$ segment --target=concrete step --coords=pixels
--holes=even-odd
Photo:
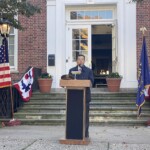
[[[65,112],[63,113],[16,113],[15,116],[17,118],[24,118],[28,119],[31,118],[29,119],[33,118],[32,119],[36,118],[43,119],[65,119],[66,115]],[[103,119],[107,118],[118,119],[125,118],[123,119],[132,118],[134,119],[137,118],[137,113],[123,113],[125,114],[121,113],[101,113],[103,112],[96,113],[90,112],[90,118],[93,119]],[[146,118],[146,119],[150,118],[150,113],[142,113],[141,119],[142,118]]]
[[[90,105],[92,106],[93,104],[93,106],[96,105],[113,105],[120,106],[125,105],[123,106],[127,105],[131,106],[135,106],[135,101],[116,101],[118,100],[111,101],[105,100],[107,101],[91,101]],[[30,102],[23,104],[26,106],[46,106],[44,105],[49,106],[53,106],[66,105],[66,101],[43,101],[45,102],[41,101],[40,102],[38,101],[30,101]],[[146,102],[148,103],[145,103],[145,105],[150,106],[150,103]]]
[[[90,110],[101,110],[105,109],[110,110],[137,110],[137,107],[136,106],[132,106],[120,105],[119,106],[113,105],[98,105],[100,106],[96,105],[96,106],[91,105],[90,108]],[[43,110],[41,109],[54,110],[52,109],[59,110],[64,110],[66,109],[65,105],[61,106],[63,105],[58,106],[54,105],[56,106],[52,105],[43,105],[45,106],[41,105],[38,106],[34,105],[26,105],[22,108],[20,109],[34,109],[41,110],[39,109]],[[141,109],[144,110],[150,110],[150,107],[147,107],[145,106]]]
[[[136,100],[136,97],[122,97],[124,96],[120,97],[110,97],[112,96],[108,97],[104,97],[100,96],[98,97],[93,97],[90,99],[95,100]],[[63,97],[57,96],[59,97],[49,97],[51,96],[47,97],[39,97],[41,96],[37,97],[39,96],[35,97],[35,96],[30,99],[31,101],[34,100],[41,100],[39,101],[44,100],[65,100],[66,98],[67,97]]]
[[[128,109],[128,110],[130,109],[135,110],[137,109],[135,105],[121,105],[111,104],[107,105],[106,104],[102,105],[90,105],[90,107],[92,110],[97,109],[102,109],[100,108],[105,109],[103,108],[110,109],[118,109],[116,110],[120,109],[118,110],[123,109]],[[66,105],[26,105],[22,108],[29,109],[34,107],[34,109],[39,109],[37,110],[42,109],[46,108],[44,109],[50,109],[48,110],[53,109],[63,109],[61,110],[66,109],[65,106]],[[150,106],[148,105],[146,105],[142,108],[149,110],[150,110]]]
[[[90,111],[94,113],[104,112],[108,113],[113,112],[127,113],[131,113],[135,112],[135,113],[137,112],[137,108],[135,107],[108,107],[108,106],[106,107],[102,106],[104,107],[100,106],[102,107],[91,107]],[[26,112],[39,113],[56,113],[61,112],[59,113],[64,113],[66,109],[65,107],[50,107],[52,108],[48,107],[32,107],[34,108],[30,107],[24,107],[20,109],[19,112],[24,112],[28,113]],[[150,108],[144,108],[146,107],[142,108],[142,112],[146,112],[150,113]]]
[[[138,120],[136,119],[132,120],[134,119],[130,120],[131,119],[126,120],[122,119],[124,120],[118,119],[120,120],[106,119],[104,120],[98,120],[94,121],[92,120],[90,121],[90,125],[94,125],[103,126],[105,125],[110,126],[117,126],[115,125],[124,126],[142,126],[140,125],[144,126],[145,125],[147,120],[145,119]],[[19,119],[22,123],[22,125],[56,125],[54,126],[59,125],[65,125],[65,120],[63,119]],[[9,121],[9,119],[0,119],[1,123],[3,121]]]
[[[135,105],[136,103],[136,101],[132,99],[132,100],[127,99],[125,100],[100,100],[96,99],[98,100],[91,100],[90,104],[91,102],[91,104],[98,103],[131,103]],[[64,98],[64,100],[58,99],[60,100],[31,100],[28,102],[24,103],[24,105],[33,104],[38,104],[36,103],[41,104],[50,103],[54,104],[55,103],[60,104],[58,103],[62,104],[67,102],[66,101]],[[149,104],[150,106],[150,102],[146,102],[145,104]]]
[[[136,97],[136,96],[135,92],[134,94],[126,93],[100,93],[96,94],[91,94],[91,97]],[[53,94],[51,93],[46,94],[48,93],[44,94],[40,93],[36,94],[34,93],[33,92],[32,97],[41,97],[45,98],[50,97],[57,97],[55,98],[60,97],[66,98],[64,97],[66,97],[66,93],[62,94],[58,93]]]
[[[137,115],[137,110],[108,110],[104,109],[102,110],[93,110],[90,112],[97,113],[107,113],[105,114],[114,113],[122,113],[123,114],[128,113],[132,114],[136,113]],[[30,110],[32,109],[23,111],[22,110],[17,113],[25,113],[23,112],[30,113],[38,113],[36,114],[41,113],[60,113],[65,114],[65,110]],[[150,113],[149,109],[148,111],[146,110],[142,110],[142,113]]]
[[[125,96],[129,97],[130,96],[134,96],[135,98],[136,94],[135,92],[131,93],[127,93],[126,91],[126,93],[122,92],[99,92],[97,93],[91,93],[92,98],[93,97],[102,96],[108,97],[109,96],[113,97],[112,96],[116,97],[119,96]],[[66,93],[44,93],[44,94],[39,92],[35,92],[31,95],[34,96],[43,96],[41,97],[53,96],[54,97],[61,96],[61,97],[66,95]]]
[[[99,92],[95,93],[92,93],[92,100],[90,106],[90,121],[91,125],[114,125],[135,126],[141,126],[145,125],[145,123],[150,117],[150,103],[146,102],[143,108],[142,109],[142,115],[140,119],[137,119],[137,108],[135,104],[136,97],[136,93],[134,92],[120,92],[116,93],[104,92],[97,93]],[[65,93],[55,93],[42,94],[38,92],[34,92],[31,99],[28,103],[24,103],[24,107],[20,108],[18,112],[14,114],[16,119],[17,118],[21,120],[23,125],[64,125],[65,123],[66,105],[66,97]]]

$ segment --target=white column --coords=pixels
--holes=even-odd
[[[54,54],[56,58],[56,1],[54,0],[47,0],[47,59],[49,54]],[[51,74],[53,77],[53,81],[52,86],[53,88],[56,87],[56,65],[57,65],[55,62],[55,66],[48,66],[48,62],[47,64],[47,72]]]
[[[124,44],[125,51],[124,55],[125,59],[125,68],[126,82],[125,87],[137,88],[137,60],[136,43],[136,4],[134,3],[129,3],[126,1],[125,3],[124,1],[125,11],[125,46]]]
[[[117,4],[117,15],[118,31],[118,48],[117,46],[118,50],[118,69],[119,75],[120,73],[123,77],[123,79],[121,83],[121,87],[124,87],[124,84],[126,80],[125,69],[125,64],[124,60],[125,62],[124,58],[125,60],[124,53],[125,49],[124,48],[124,41],[125,27],[124,22],[125,24],[125,18],[124,11],[125,13],[124,5],[123,1],[119,1]]]
[[[65,55],[66,51],[65,46],[65,6],[63,0],[59,1],[61,0],[56,0],[56,80],[57,78],[56,82],[56,86],[58,89],[59,85],[59,81],[61,77],[62,74],[65,74]]]

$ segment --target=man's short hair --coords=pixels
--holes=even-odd
[[[83,58],[84,56],[84,61],[85,59],[85,55],[81,54],[79,54],[76,59],[77,61],[78,57],[82,56]]]

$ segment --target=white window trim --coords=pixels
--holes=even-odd
[[[95,22],[99,21],[97,22],[102,22],[116,20],[116,5],[111,5],[113,6],[96,6],[92,7],[88,6],[67,6],[66,9],[66,20],[67,24],[69,22],[75,23],[80,21],[81,22],[91,22],[95,21]],[[70,17],[70,13],[73,11],[91,11],[91,10],[95,11],[104,10],[111,10],[113,13],[113,19],[89,19],[77,20],[79,19],[75,20],[71,20]]]
[[[10,66],[11,73],[18,73],[18,30],[16,29],[14,29],[14,66]],[[8,36],[8,38],[9,38],[9,37]]]

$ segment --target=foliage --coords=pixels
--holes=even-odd
[[[39,78],[47,78],[52,79],[52,75],[51,75],[46,72],[47,73],[42,73],[41,77]]]
[[[6,19],[10,22],[12,26],[20,30],[24,29],[23,28],[20,22],[17,18],[17,15],[21,15],[29,18],[30,17],[37,13],[40,13],[41,11],[41,10],[38,6],[34,6],[32,3],[27,0],[0,0],[0,16],[1,20],[2,18]]]
[[[107,77],[108,78],[122,78],[121,74],[120,76],[118,72],[112,72],[114,73],[110,73]]]
[[[133,2],[141,2],[145,0],[143,0],[130,0]]]

